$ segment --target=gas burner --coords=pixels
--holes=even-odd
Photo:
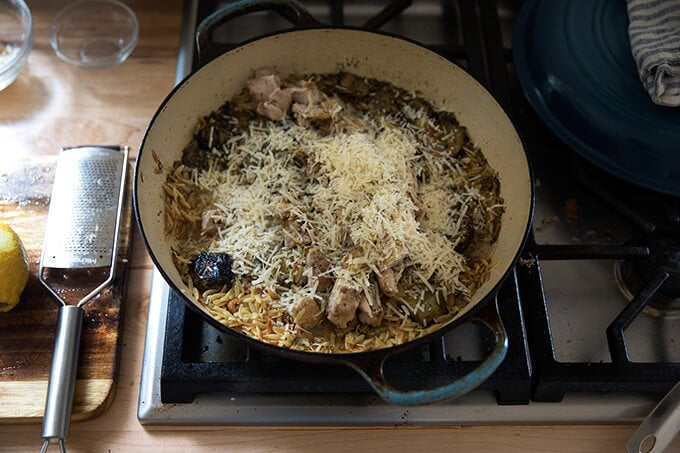
[[[644,246],[648,247],[650,252],[647,256],[631,258],[616,261],[614,270],[617,283],[624,296],[630,301],[639,294],[648,283],[662,272],[666,272],[669,276],[656,293],[652,295],[644,309],[646,313],[656,316],[662,316],[675,318],[680,316],[680,231],[668,229],[651,233],[633,241],[631,245]]]

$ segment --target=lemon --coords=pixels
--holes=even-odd
[[[0,312],[7,312],[16,306],[27,283],[29,275],[29,265],[26,251],[17,233],[9,226],[0,222]]]

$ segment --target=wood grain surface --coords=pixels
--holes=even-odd
[[[100,453],[148,452],[322,452],[326,453],[367,452],[375,453],[460,451],[465,452],[623,452],[628,439],[636,429],[635,425],[545,426],[451,426],[432,428],[386,427],[376,428],[334,427],[324,428],[239,427],[231,426],[143,427],[136,418],[152,266],[136,227],[133,232],[119,374],[111,404],[100,416],[73,423],[66,445],[70,452]],[[129,59],[117,67],[103,71],[88,71],[73,67],[57,59],[49,45],[47,30],[50,19],[68,0],[28,0],[36,23],[35,44],[26,69],[14,84],[0,93],[0,159],[55,154],[60,147],[84,144],[129,144],[133,160],[147,124],[173,84],[182,8],[181,0],[154,2],[148,0],[126,0],[138,15],[140,26],[139,44]],[[40,423],[0,424],[0,452],[37,452],[40,445]],[[677,438],[668,452],[680,452],[680,442]]]
[[[59,303],[39,281],[38,271],[57,156],[45,156],[17,160],[8,165],[0,162],[0,221],[11,226],[22,239],[29,258],[30,268],[29,280],[18,305],[12,310],[0,315],[0,423],[33,422],[40,420],[44,411],[47,385],[52,357]],[[112,399],[118,369],[122,331],[122,318],[127,279],[127,260],[129,251],[131,210],[129,183],[121,231],[116,275],[113,282],[84,305],[84,321],[81,337],[72,420],[83,420],[103,412]],[[60,271],[50,287],[56,291],[70,304],[74,304],[108,278],[109,268],[84,271]]]

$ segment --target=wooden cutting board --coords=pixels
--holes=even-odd
[[[31,159],[12,164],[0,163],[0,221],[11,226],[20,236],[29,256],[31,276],[18,304],[12,311],[0,314],[0,423],[35,422],[41,421],[44,409],[48,378],[51,364],[59,302],[49,294],[39,281],[37,275],[57,156]],[[99,414],[107,408],[113,398],[121,346],[123,309],[127,283],[131,217],[130,188],[131,172],[128,171],[125,206],[121,232],[116,276],[111,285],[83,306],[85,312],[80,347],[77,377],[73,407],[72,420],[83,420]],[[71,288],[75,295],[86,293],[85,288]]]

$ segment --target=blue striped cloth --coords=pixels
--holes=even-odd
[[[628,30],[631,43],[631,49],[640,75],[640,79],[654,103],[666,106],[680,106],[680,0],[627,0],[627,8],[629,20],[629,26]]]

